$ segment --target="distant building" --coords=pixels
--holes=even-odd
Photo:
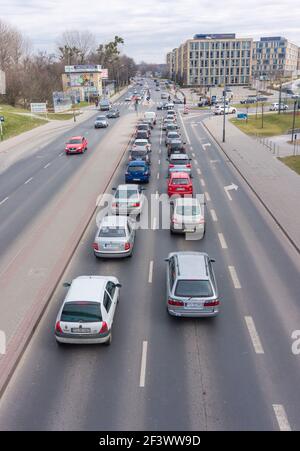
[[[185,86],[201,86],[206,87],[218,85],[248,85],[251,81],[252,57],[252,38],[236,38],[235,34],[196,34],[193,39],[189,39],[167,55],[167,64],[169,68],[170,77],[175,81],[180,83]]]
[[[108,77],[107,69],[102,69],[101,65],[76,65],[74,66],[65,66],[65,73],[62,75],[63,91],[69,93],[73,96],[73,93],[79,94],[80,99],[81,101],[88,100],[92,97],[102,96],[103,90],[103,80],[107,79]]]
[[[292,76],[298,70],[299,58],[299,47],[284,37],[262,37],[259,41],[255,41],[253,45],[253,67],[252,69],[254,77],[268,80],[283,77]]]

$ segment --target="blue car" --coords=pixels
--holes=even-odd
[[[148,183],[151,175],[149,165],[144,161],[135,160],[130,162],[127,167],[125,175],[125,183],[137,182],[144,183]]]

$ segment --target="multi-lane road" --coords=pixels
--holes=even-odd
[[[201,125],[205,112],[191,113],[187,117],[180,116],[180,123],[192,161],[195,193],[205,193],[207,231],[203,241],[188,241],[159,227],[159,217],[152,218],[150,230],[138,230],[133,257],[125,260],[95,260],[92,245],[96,227],[95,220],[91,221],[61,281],[88,274],[114,275],[122,282],[121,297],[114,323],[112,346],[75,346],[57,347],[53,329],[57,312],[66,291],[61,286],[57,289],[21,361],[0,402],[0,430],[239,430],[278,430],[299,429],[300,398],[297,387],[300,375],[300,357],[292,353],[291,333],[300,328],[299,298],[300,288],[299,274],[300,270],[299,256]],[[193,250],[204,251],[216,259],[215,269],[221,300],[221,314],[213,319],[181,319],[169,317],[166,311],[165,286],[165,258],[170,251]],[[8,198],[16,191],[15,212],[19,217],[0,230],[5,247],[18,233],[18,228],[47,203],[53,189],[61,183],[67,183],[68,176],[80,163],[80,158],[68,159],[58,151],[53,155],[53,148],[61,148],[61,141],[50,144],[48,158],[33,160],[16,169],[15,181],[8,173],[1,187]],[[147,197],[166,192],[167,157],[159,121],[152,134],[152,176],[145,192]],[[59,164],[53,175],[53,184],[45,194],[41,175],[41,193],[32,192],[35,198],[29,210],[17,207],[28,201],[26,194],[17,195],[18,187],[49,163],[53,166]],[[123,183],[127,158],[126,154],[108,189]],[[92,118],[78,127],[77,133],[82,135],[87,127],[91,131]],[[121,109],[122,114],[135,115],[125,104]],[[89,132],[90,148],[96,140],[96,134]],[[8,220],[5,212],[0,209],[1,223]],[[144,111],[155,108],[155,103],[148,107],[146,103],[140,108]],[[225,188],[235,184],[239,189],[227,192]],[[159,101],[159,94],[153,91],[153,102]]]

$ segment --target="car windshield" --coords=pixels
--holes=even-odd
[[[212,297],[213,293],[211,285],[209,280],[178,280],[175,291],[175,296],[182,297],[200,297],[198,298],[207,297]]]
[[[128,169],[129,172],[141,172],[141,173],[145,171],[145,167],[144,166],[140,166],[137,165],[133,166],[129,166]]]
[[[189,163],[189,160],[187,159],[176,159],[172,160],[171,158],[170,163],[170,164],[177,165],[185,165]]]
[[[189,184],[189,180],[186,178],[173,178],[172,180],[172,184],[175,185],[187,185]]]
[[[149,143],[148,142],[147,140],[138,140],[140,141],[135,141],[135,145],[138,146],[144,147],[145,146]]]
[[[61,322],[81,322],[85,323],[100,322],[102,321],[102,317],[99,303],[91,302],[81,302],[68,302],[64,305],[61,317]]]
[[[182,144],[180,143],[172,143],[171,141],[171,148],[174,149],[178,149],[182,147]]]
[[[142,150],[135,150],[131,151],[131,155],[132,157],[143,156],[147,155],[148,151],[147,153],[147,150],[140,149]]]
[[[68,144],[79,144],[83,141],[80,139],[70,139],[68,142]]]
[[[106,117],[104,116],[98,116],[96,120],[100,121],[105,120],[106,120]]]
[[[129,190],[117,190],[116,193],[115,198],[118,199],[129,199],[133,197],[137,197],[138,196],[138,192],[135,190],[127,189]]]
[[[200,215],[200,209],[198,205],[178,205],[176,208],[176,214],[183,216],[189,216]]]
[[[170,132],[172,133],[168,133],[168,139],[174,139],[179,138],[179,137],[178,133],[174,132]]]
[[[98,237],[106,237],[115,238],[122,237],[126,237],[126,232],[124,228],[125,227],[107,226],[103,226],[105,227],[101,227]]]

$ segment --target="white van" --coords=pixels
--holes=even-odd
[[[157,120],[157,116],[155,112],[145,112],[144,115],[144,119],[147,120],[151,120],[153,125],[155,125]]]

